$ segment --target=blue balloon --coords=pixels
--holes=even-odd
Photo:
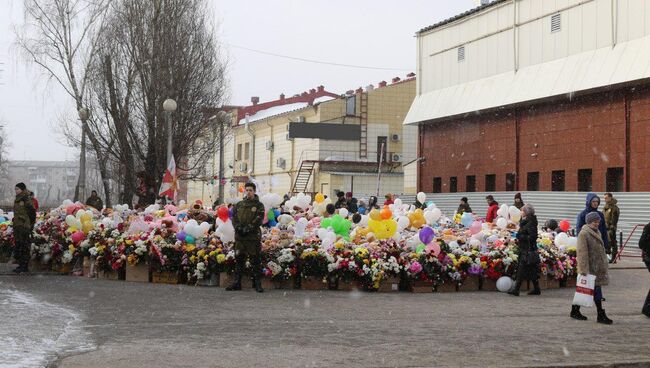
[[[366,208],[365,207],[361,207],[358,209],[358,213],[362,215],[365,214],[366,210]]]
[[[186,235],[185,240],[186,243],[189,244],[195,244],[195,240],[196,241],[194,237],[190,235]]]
[[[275,209],[274,212],[276,220],[281,214],[281,211],[279,209]]]
[[[3,223],[7,221],[8,220],[4,217],[0,217],[0,223]]]
[[[461,218],[461,224],[465,227],[469,228],[472,224],[474,220],[472,214],[467,212],[463,214]]]
[[[273,220],[269,220],[268,223],[269,227],[276,227],[277,225],[277,221]]]

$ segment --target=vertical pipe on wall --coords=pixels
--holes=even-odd
[[[423,161],[420,158],[422,157],[422,153],[423,135],[424,125],[420,124],[418,126],[418,138],[417,155],[417,159],[419,159],[415,162],[416,168],[416,193],[422,191],[422,186],[420,181],[421,173],[421,166],[423,165]]]
[[[618,12],[618,4],[617,0],[611,0],[611,32],[612,48],[616,47],[617,41],[617,34]]]
[[[521,146],[520,137],[520,121],[519,112],[517,108],[514,109],[515,131],[515,148],[516,152],[515,153],[515,190],[518,191],[520,190],[520,153],[521,149],[520,144]]]
[[[518,40],[517,35],[518,31],[517,24],[517,0],[513,0],[513,45],[514,69],[515,73],[517,72],[519,67],[518,62]]]
[[[624,121],[625,129],[625,157],[624,180],[624,190],[629,193],[630,190],[630,164],[631,160],[630,158],[631,154],[630,131],[630,98],[628,92],[624,92],[624,100],[625,122]]]

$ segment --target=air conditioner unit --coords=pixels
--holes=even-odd
[[[402,160],[402,155],[400,154],[394,153],[396,154],[392,154],[391,161],[394,162],[401,162]]]
[[[293,138],[291,138],[289,133],[287,133],[286,136],[286,140],[289,141],[293,140]]]
[[[239,165],[239,171],[242,172],[246,172],[247,168],[247,163],[245,162],[240,162]]]
[[[401,138],[399,134],[392,134],[391,136],[391,140],[394,142],[396,142],[400,141]]]
[[[272,151],[274,147],[274,145],[273,141],[267,141],[265,146],[266,150]]]
[[[276,167],[279,168],[284,169],[286,166],[286,160],[283,158],[280,158],[276,159]]]

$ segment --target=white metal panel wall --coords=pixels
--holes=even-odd
[[[571,226],[575,228],[577,215],[586,207],[586,193],[576,192],[524,192],[522,192],[523,202],[532,204],[535,208],[540,224],[544,223],[547,219],[552,218],[559,221],[565,219],[571,222]],[[623,232],[623,241],[627,238],[635,225],[650,223],[650,193],[644,192],[636,192],[634,193],[613,193],[618,202],[621,213],[618,226],[618,230]],[[474,192],[472,193],[454,193],[428,194],[426,199],[432,201],[448,216],[453,215],[457,208],[461,197],[466,196],[473,211],[479,216],[484,217],[487,211],[486,195],[492,194],[499,203],[512,205],[515,192],[498,192],[492,193]],[[635,231],[626,248],[631,252],[638,252],[638,242],[642,229],[640,228]],[[414,202],[414,196],[402,196],[403,202],[408,203]],[[602,193],[597,193],[601,198],[601,205],[598,210],[603,209],[605,203]]]

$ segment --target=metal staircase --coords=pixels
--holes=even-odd
[[[368,150],[368,92],[362,92],[359,94],[360,98],[360,115],[359,113],[360,121],[360,135],[359,158],[363,159],[367,158]]]
[[[294,195],[300,192],[307,193],[307,188],[313,172],[316,161],[301,161],[300,167],[297,173],[296,178],[293,184],[291,192]]]

